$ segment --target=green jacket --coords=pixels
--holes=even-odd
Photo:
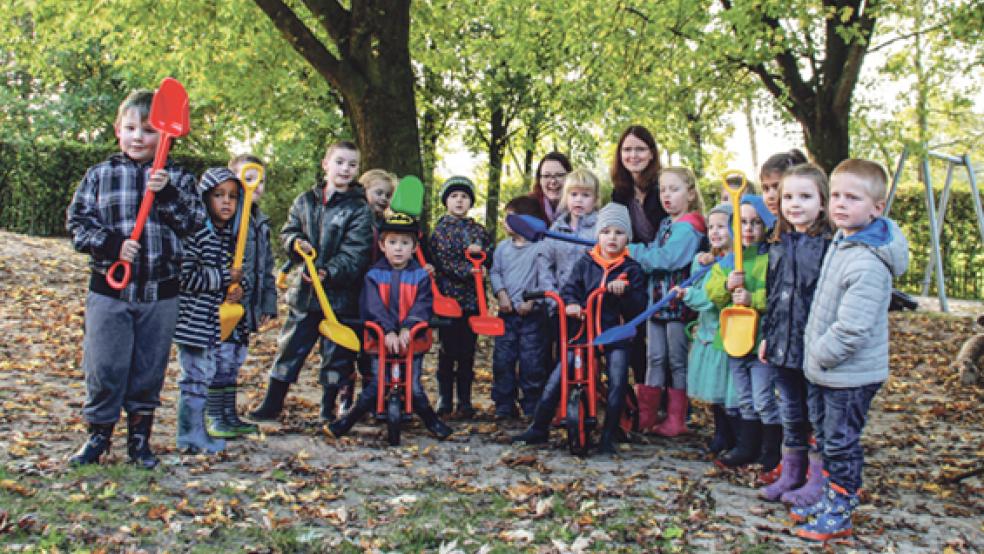
[[[745,289],[751,293],[751,307],[761,314],[766,308],[766,279],[768,267],[768,248],[763,242],[745,248],[743,252],[743,267],[745,275]],[[734,269],[734,257],[730,255],[713,266],[705,282],[704,287],[708,297],[720,310],[732,304],[731,295],[726,286],[728,276]],[[759,328],[756,343],[761,339],[761,316]]]

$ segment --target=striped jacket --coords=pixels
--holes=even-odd
[[[384,257],[371,267],[366,275],[360,304],[362,319],[374,322],[382,328],[384,333],[396,332],[413,327],[417,323],[430,321],[433,311],[433,298],[429,274],[414,260],[410,260],[403,270],[394,269]],[[415,354],[423,354],[431,347],[432,341],[431,331],[429,330],[414,345]],[[369,355],[377,355],[376,338],[371,331],[367,331],[365,350]]]

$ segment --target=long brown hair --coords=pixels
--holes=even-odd
[[[829,187],[827,175],[822,168],[811,163],[804,163],[790,167],[783,172],[779,187],[779,207],[778,222],[768,242],[779,242],[783,233],[791,232],[795,229],[786,219],[782,213],[782,197],[786,179],[793,177],[799,177],[810,180],[816,185],[821,204],[821,210],[813,224],[807,230],[807,234],[811,236],[829,235],[832,230],[829,218]]]
[[[615,191],[623,195],[628,194],[628,198],[632,199],[633,190],[636,184],[630,172],[626,169],[621,160],[621,149],[626,138],[631,135],[645,143],[651,149],[653,157],[651,163],[640,176],[640,188],[648,193],[653,191],[653,187],[658,183],[658,176],[662,169],[658,147],[652,134],[646,127],[639,125],[631,125],[621,135],[617,144],[611,168],[611,178]]]

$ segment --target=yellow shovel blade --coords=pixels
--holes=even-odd
[[[334,322],[324,319],[319,323],[319,332],[327,338],[342,347],[358,353],[361,349],[361,344],[359,338],[351,328],[336,321]]]
[[[730,306],[720,312],[720,330],[725,351],[732,357],[743,357],[747,355],[754,349],[755,345],[758,327],[758,312],[751,308],[740,306]]]
[[[244,315],[244,309],[242,305],[237,303],[224,303],[219,306],[220,334],[221,340],[226,340],[232,333],[238,323]]]

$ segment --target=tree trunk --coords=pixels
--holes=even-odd
[[[749,142],[752,160],[752,164],[754,168],[758,168],[759,164],[758,147],[756,137],[756,128],[754,120],[754,115],[752,103],[750,96],[746,96],[743,103],[744,113],[746,119],[749,138]]]
[[[693,114],[687,114],[688,128],[688,134],[691,141],[691,147],[693,150],[693,155],[691,161],[694,173],[697,178],[702,178],[704,173],[703,160],[704,151],[703,146],[702,124],[699,115]]]
[[[498,208],[500,192],[501,176],[506,144],[508,140],[504,109],[502,104],[494,105],[490,113],[490,139],[488,143],[488,155],[489,161],[487,194],[486,201],[486,227],[494,241],[496,236],[498,219]]]
[[[804,121],[800,121],[802,127],[807,148],[811,153],[815,162],[829,174],[840,162],[850,157],[850,146],[849,117],[847,113],[835,113],[829,106],[825,109],[816,111],[814,115]]]

